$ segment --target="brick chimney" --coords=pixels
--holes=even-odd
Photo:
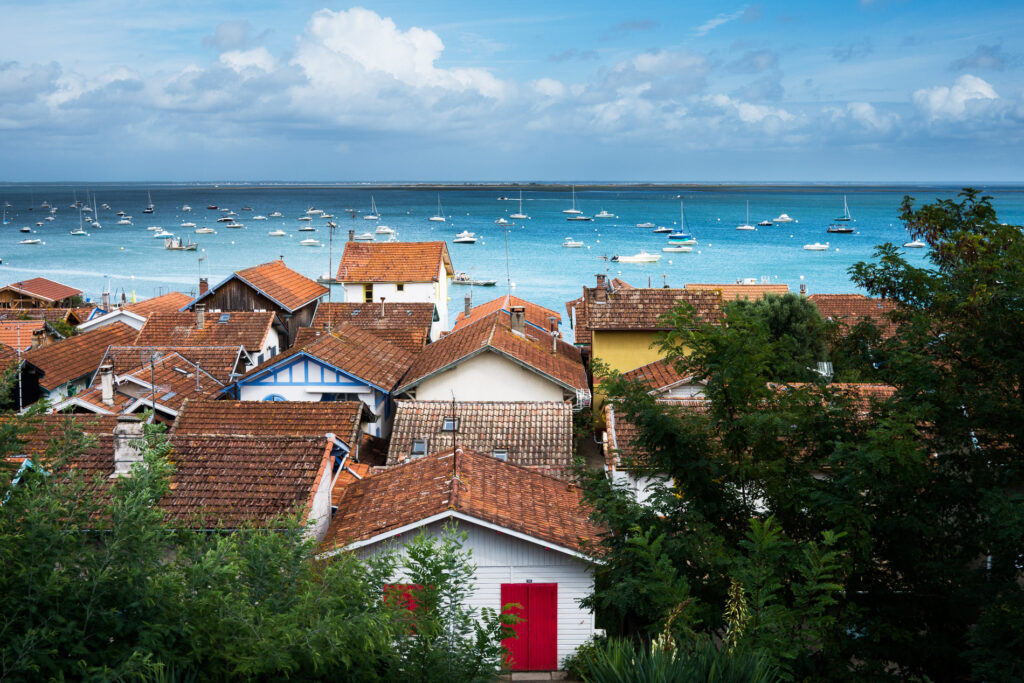
[[[130,476],[132,466],[143,461],[138,442],[143,438],[143,424],[135,415],[120,415],[113,433],[114,439],[114,471],[110,478],[116,478],[122,476]]]
[[[510,311],[511,329],[513,333],[523,336],[525,336],[525,307],[521,306],[511,306]]]
[[[209,289],[208,278],[204,277],[199,277],[199,284],[198,292],[199,296],[201,296],[207,293]]]
[[[354,241],[355,235],[355,231],[354,229],[350,229],[349,231],[348,229],[348,241],[350,242]]]
[[[600,273],[596,275],[595,301],[602,302],[607,301],[607,292],[606,275]]]
[[[802,282],[799,286],[799,293],[801,298],[805,298],[807,294],[806,284]]]
[[[195,308],[196,314],[196,329],[200,330],[204,329],[205,325],[205,310],[206,308],[205,304],[196,304]]]
[[[101,399],[103,404],[109,406],[113,406],[114,402],[113,397],[113,366],[108,364],[99,368],[101,384]]]
[[[464,298],[464,318],[469,319],[471,314],[472,302],[471,295],[467,293]]]
[[[552,335],[557,336],[559,335],[558,324],[558,318],[554,316],[548,316],[549,326],[549,330]]]
[[[109,312],[110,310],[110,294],[107,290],[102,293],[102,310]]]

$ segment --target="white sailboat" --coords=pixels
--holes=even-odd
[[[844,205],[844,211],[843,215],[834,219],[835,221],[840,222],[848,222],[852,220],[852,217],[850,213],[848,208],[846,195],[844,195],[843,203]]]
[[[747,231],[755,231],[757,228],[749,223],[749,200],[747,200],[746,205],[746,220],[744,224],[736,227],[736,230]]]
[[[439,192],[438,195],[438,200],[437,211],[436,215],[429,217],[428,220],[432,222],[445,222],[446,220],[442,213]]]
[[[371,212],[363,216],[363,220],[379,220],[380,216],[375,203],[374,197],[371,194]]]
[[[93,212],[94,218],[91,224],[93,228],[102,228],[102,226],[98,219],[98,212],[96,208],[96,204],[95,195],[93,195]]]
[[[510,215],[509,217],[516,220],[525,220],[531,218],[522,212],[522,191],[520,191],[519,202],[519,208],[517,212]]]
[[[150,192],[147,190],[147,207],[141,212],[144,214],[150,214],[154,213],[155,206],[152,201]]]
[[[583,213],[581,210],[576,209],[575,204],[575,186],[573,183],[572,188],[572,208],[563,210],[562,213],[567,214],[575,215],[579,215]]]

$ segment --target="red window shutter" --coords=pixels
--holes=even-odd
[[[557,668],[557,584],[529,584],[529,607],[527,614],[529,653],[529,666],[531,670],[553,670]]]
[[[518,603],[519,607],[511,607],[507,612],[518,616],[524,620],[513,626],[518,638],[508,638],[503,641],[503,645],[509,653],[510,667],[514,670],[528,670],[529,662],[528,635],[526,618],[529,603],[528,584],[501,584],[501,610],[506,611],[505,606],[511,603]]]

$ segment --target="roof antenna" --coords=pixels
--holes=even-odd
[[[452,434],[452,445],[453,457],[457,448],[456,439],[456,435],[458,431],[458,422],[456,414],[456,401],[454,393],[454,390],[451,390],[452,400],[452,423],[453,427]]]
[[[506,271],[507,287],[507,301],[510,301],[511,293],[511,284],[510,273],[509,258],[508,235],[508,224],[504,226],[505,250]]]

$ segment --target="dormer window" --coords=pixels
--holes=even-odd
[[[414,459],[423,457],[427,455],[428,444],[428,440],[424,438],[425,439],[413,439],[410,457]]]
[[[454,432],[458,430],[459,424],[459,418],[455,417],[445,417],[443,420],[442,431],[449,432]]]
[[[494,458],[507,463],[508,457],[508,448],[496,448],[491,452]]]
[[[396,291],[399,292],[404,292],[405,288],[405,284],[403,283],[396,283]]]

